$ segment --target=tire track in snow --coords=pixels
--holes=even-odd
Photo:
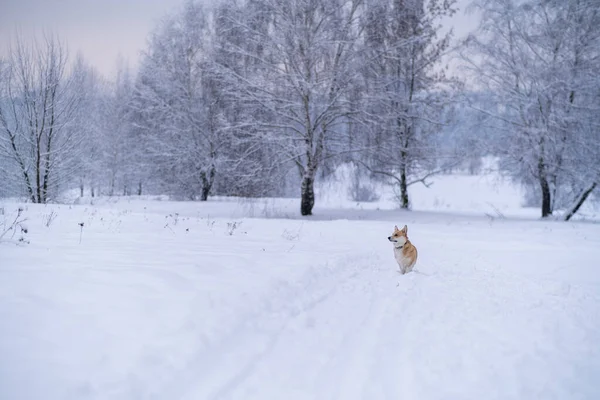
[[[554,328],[556,317],[547,317],[547,322],[528,319],[542,311],[548,316],[560,310],[559,320],[568,322],[580,317],[565,314],[564,301],[572,302],[575,292],[567,293],[567,299],[557,296],[544,285],[516,276],[497,276],[486,271],[439,271],[430,275],[412,274],[401,276],[377,255],[361,253],[339,259],[333,264],[309,268],[297,281],[283,284],[266,295],[260,309],[244,318],[235,330],[208,349],[197,352],[187,370],[161,393],[172,399],[263,399],[270,398],[303,399],[316,397],[326,399],[417,398],[467,398],[468,394],[481,396],[499,375],[507,384],[502,393],[516,397],[531,390],[540,378],[532,370],[529,383],[510,366],[523,360],[533,366],[543,365],[546,359],[555,364],[561,360],[568,363],[569,359],[557,354],[522,353],[536,346],[532,338],[544,336],[550,347],[559,348],[574,342],[545,332],[549,328],[577,334],[580,329]],[[513,330],[506,331],[506,324],[514,324]]]
[[[353,290],[356,281],[360,281],[357,277],[365,273],[363,264],[356,261],[372,256],[359,255],[355,257],[345,257],[335,263],[345,272],[347,270],[352,271],[348,276],[333,274],[327,277],[331,280],[321,282],[326,289],[324,293],[311,300],[310,290],[314,290],[309,285],[305,285],[300,301],[285,318],[282,326],[271,339],[269,348],[251,363],[232,380],[226,383],[212,398],[217,399],[246,397],[246,395],[234,396],[239,392],[235,390],[252,375],[259,375],[261,363],[267,369],[271,368],[281,371],[290,371],[294,368],[280,368],[281,359],[276,358],[283,355],[284,363],[290,361],[289,355],[290,340],[299,335],[302,336],[300,347],[305,347],[304,339],[307,332],[307,326],[315,319],[310,315],[316,315],[319,321],[332,315],[331,308],[335,305],[340,305],[345,308],[347,304],[348,295],[357,293]],[[355,336],[360,326],[353,326],[349,328],[339,326],[336,322],[335,327],[345,334],[352,331]],[[273,357],[271,353],[276,346],[279,346],[279,352]],[[339,319],[343,321],[344,320],[355,321],[354,316]],[[264,394],[257,392],[257,398],[264,398]],[[356,307],[350,309],[352,314],[356,314]],[[293,363],[302,362],[297,357]],[[319,340],[317,345],[322,345],[323,341]],[[334,300],[342,298],[341,303]],[[303,365],[306,370],[311,367]],[[355,267],[348,269],[348,265]],[[264,382],[261,378],[257,382]],[[302,297],[308,297],[308,301]]]
[[[382,327],[383,316],[387,313],[390,303],[396,299],[380,296],[381,288],[373,287],[369,296],[369,304],[367,310],[361,317],[356,330],[348,332],[335,357],[330,360],[326,369],[333,372],[325,374],[317,386],[323,388],[329,384],[329,389],[324,392],[324,398],[341,399],[351,399],[357,397],[362,398],[366,383],[370,380],[369,366],[373,359],[373,350],[376,348]]]
[[[414,305],[421,293],[420,286],[430,277],[417,274],[400,275],[394,272],[394,279],[390,282],[379,283],[376,294],[376,303],[370,321],[373,325],[363,331],[364,335],[359,343],[360,347],[351,356],[351,366],[344,371],[344,377],[342,383],[348,387],[341,386],[335,396],[330,397],[336,399],[382,399],[413,398],[406,395],[407,391],[402,389],[402,381],[409,377],[412,371],[411,366],[403,355],[411,344],[407,339],[414,329],[416,320],[415,315]]]
[[[280,282],[278,287],[269,293],[265,293],[259,309],[250,315],[245,315],[231,331],[209,347],[198,350],[191,358],[191,362],[186,365],[175,379],[151,397],[164,399],[165,395],[172,399],[187,398],[223,398],[250,374],[256,365],[269,354],[277,343],[279,337],[291,322],[324,303],[347,283],[361,273],[360,266],[356,262],[357,257],[345,257],[332,263],[309,267],[297,282]]]
[[[371,266],[378,259],[372,255],[350,258],[354,264],[360,263],[359,273],[339,285],[340,289],[319,306],[295,316],[287,322],[284,330],[280,333],[276,347],[259,365],[255,365],[250,375],[246,376],[244,381],[228,386],[215,397],[220,399],[235,398],[251,399],[280,398],[285,393],[285,399],[297,398],[301,399],[314,397],[314,393],[319,393],[319,398],[345,398],[343,393],[338,393],[340,388],[351,382],[360,383],[365,381],[367,371],[361,368],[368,353],[363,339],[376,342],[378,326],[377,322],[385,308],[379,293],[381,284],[393,287],[396,274],[392,271]],[[316,321],[315,330],[307,329],[304,320]],[[268,388],[263,387],[267,380],[270,384]]]
[[[302,399],[314,397],[314,393],[319,393],[319,398],[337,398],[341,399],[362,398],[361,394],[371,385],[369,364],[372,357],[372,350],[376,348],[382,331],[389,331],[397,321],[390,321],[392,326],[384,326],[382,322],[390,307],[402,307],[408,300],[402,289],[395,286],[402,277],[393,270],[376,265],[385,265],[376,255],[363,255],[342,260],[342,264],[353,263],[357,271],[342,281],[332,276],[333,281],[328,284],[339,288],[315,307],[305,308],[297,313],[291,314],[270,343],[268,349],[246,366],[242,372],[222,385],[221,389],[210,398],[218,399],[241,398],[248,399],[281,398],[284,393],[286,399]],[[313,321],[314,329],[307,328],[306,321]],[[199,395],[197,391],[190,391],[190,399]],[[415,285],[413,281],[407,287],[409,291]],[[264,382],[270,383],[265,387]]]

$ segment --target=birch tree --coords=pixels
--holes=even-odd
[[[302,215],[311,215],[315,202],[314,185],[315,177],[325,158],[331,155],[331,144],[343,135],[344,123],[350,112],[347,95],[357,77],[356,62],[356,46],[360,33],[358,17],[363,0],[250,0],[239,6],[239,12],[230,13],[230,24],[237,34],[234,39],[224,45],[224,49],[246,60],[247,69],[239,69],[227,64],[221,65],[223,75],[228,82],[230,90],[237,91],[238,99],[250,113],[251,120],[246,123],[255,128],[262,141],[276,147],[283,159],[294,163],[301,177],[301,198],[300,211]]]

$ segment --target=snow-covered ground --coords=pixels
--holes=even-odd
[[[479,197],[423,191],[414,193],[415,211],[405,213],[386,206],[386,202],[359,204],[322,196],[312,218],[298,218],[298,200],[235,201],[227,198],[198,203],[127,199],[97,200],[94,205],[25,205],[29,245],[14,245],[14,239],[0,244],[0,399],[262,399],[600,399],[600,223],[539,221],[535,210],[519,210],[516,195],[465,188],[467,177],[446,177],[436,185]],[[408,224],[410,238],[419,250],[418,272],[400,276],[387,239],[395,224]],[[0,200],[8,218],[19,204]],[[46,226],[51,213],[56,217]]]

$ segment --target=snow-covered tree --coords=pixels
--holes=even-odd
[[[243,8],[234,1],[222,1],[215,8],[212,20],[214,28],[213,35],[213,51],[210,69],[211,85],[218,101],[213,104],[219,108],[228,132],[229,143],[224,154],[226,162],[222,163],[220,177],[216,182],[216,189],[220,194],[253,197],[257,196],[280,195],[286,194],[286,185],[281,183],[285,181],[287,163],[278,152],[279,147],[270,141],[264,140],[261,134],[261,125],[255,122],[259,119],[263,125],[271,116],[267,110],[261,109],[246,101],[240,101],[239,78],[255,71],[258,64],[255,58],[247,56],[260,50],[260,43],[255,47],[245,38],[242,27],[233,22],[245,19]],[[260,21],[256,20],[255,28],[260,28]]]
[[[211,49],[211,34],[207,12],[197,3],[188,0],[181,12],[165,19],[151,37],[150,44],[141,65],[132,103],[137,119],[136,125],[144,135],[147,150],[156,167],[156,173],[170,192],[202,200],[206,200],[212,188],[219,170],[222,152],[228,143],[228,132],[217,103],[209,72]]]
[[[139,150],[144,146],[135,139],[131,108],[133,89],[133,81],[128,67],[121,61],[117,67],[115,81],[109,84],[100,106],[103,123],[103,171],[106,175],[107,185],[107,194],[111,196],[119,192],[126,196],[135,193],[139,194],[144,180],[140,170],[140,155]]]
[[[333,143],[344,135],[346,119],[351,111],[347,95],[357,77],[356,64],[356,45],[360,34],[359,15],[363,0],[249,0],[240,5],[232,1],[228,4],[233,11],[228,14],[228,22],[235,33],[227,43],[223,44],[223,49],[231,53],[230,59],[243,60],[243,68],[238,64],[221,63],[221,72],[231,91],[236,91],[238,100],[244,107],[250,119],[244,122],[259,135],[261,141],[277,148],[281,158],[295,163],[301,178],[301,215],[311,215],[315,201],[314,183],[317,172],[331,152]]]
[[[444,90],[451,83],[444,75],[441,60],[449,46],[450,32],[438,39],[441,19],[453,14],[455,2],[446,0],[370,0],[363,18],[364,34],[364,54],[365,106],[371,133],[368,146],[373,149],[365,165],[373,172],[390,178],[399,189],[401,208],[410,208],[408,186],[417,182],[424,182],[427,177],[448,167],[448,162],[454,162],[455,158],[444,157],[440,144],[440,131],[446,122],[448,114],[444,110],[450,103],[450,95]]]
[[[90,65],[86,63],[80,54],[75,60],[74,69],[79,76],[79,88],[81,96],[81,104],[73,118],[72,129],[76,130],[82,139],[79,143],[79,147],[75,155],[73,177],[78,180],[79,192],[80,196],[84,196],[87,187],[92,195],[100,182],[102,155],[101,148],[104,144],[101,128],[103,117],[100,112],[100,106],[104,90],[104,81],[98,72]]]
[[[523,183],[536,187],[541,199],[541,217],[549,216],[564,197],[570,193],[579,199],[587,197],[595,187],[598,179],[595,156],[587,151],[597,148],[597,123],[595,119],[599,109],[598,59],[600,46],[600,6],[596,1],[586,0],[527,1],[505,0],[479,0],[474,3],[483,16],[477,33],[469,38],[465,57],[480,85],[488,90],[497,105],[494,110],[480,110],[502,121],[502,144],[494,149],[502,158],[502,167]],[[582,168],[587,171],[585,179],[580,179]]]
[[[9,49],[0,88],[0,152],[13,163],[12,171],[17,170],[17,174],[7,174],[7,180],[12,180],[27,196],[30,201],[37,203],[44,203],[51,199],[62,185],[70,183],[73,164],[77,157],[77,151],[81,137],[73,125],[74,120],[81,103],[81,75],[76,72],[69,72],[66,47],[54,36],[45,36],[41,41],[25,42],[19,37],[14,41]]]

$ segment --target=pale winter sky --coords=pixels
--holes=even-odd
[[[182,4],[184,0],[0,0],[0,55],[5,54],[9,42],[17,28],[25,38],[31,37],[35,31],[39,36],[44,30],[55,32],[64,41],[68,43],[69,50],[72,55],[80,51],[86,60],[107,77],[111,77],[115,70],[119,54],[133,68],[137,67],[140,52],[145,48],[147,38],[149,33],[160,19],[167,13],[175,11]],[[464,15],[464,9],[471,0],[458,0],[460,9],[450,23],[455,30],[457,36],[462,36],[475,27],[477,22],[473,16]]]

